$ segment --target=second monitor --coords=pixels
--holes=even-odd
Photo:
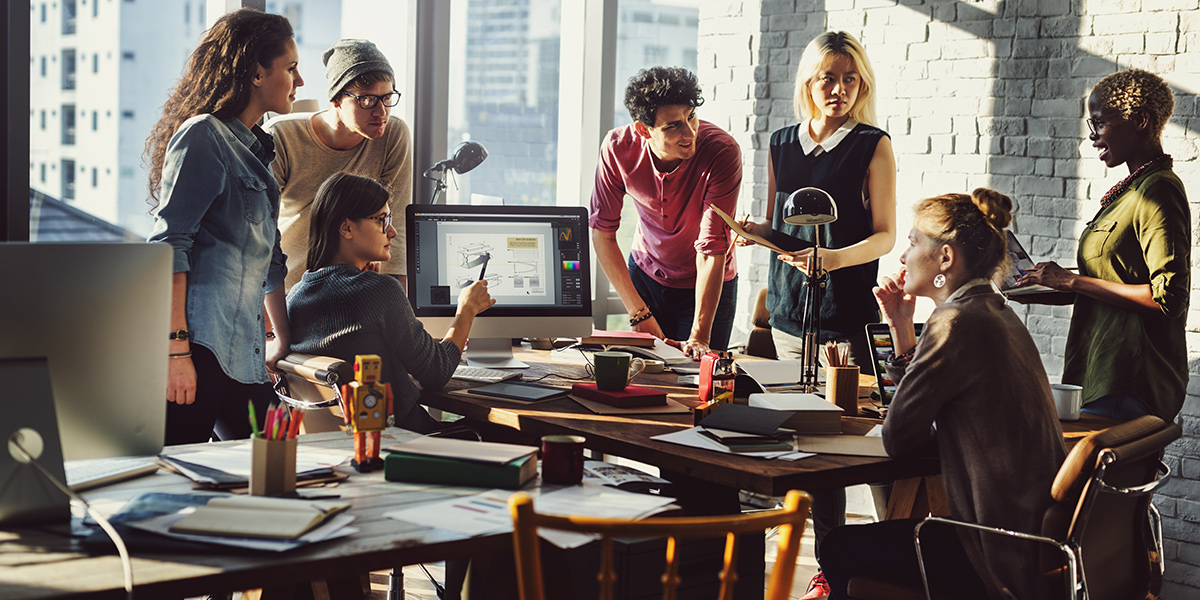
[[[459,292],[481,278],[489,281],[489,293],[498,303],[477,317],[471,329],[466,357],[469,365],[508,369],[527,366],[513,359],[510,339],[528,337],[579,337],[592,333],[591,275],[586,208],[574,207],[439,205],[411,205],[406,208],[406,231],[408,238],[408,296],[417,317],[434,337],[443,336],[453,321]]]

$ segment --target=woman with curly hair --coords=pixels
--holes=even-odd
[[[146,144],[155,225],[149,241],[168,243],[174,248],[166,441],[167,445],[249,437],[246,402],[253,402],[264,416],[266,404],[275,398],[267,371],[289,350],[289,331],[282,282],[286,270],[277,228],[280,191],[268,166],[275,156],[272,138],[256,125],[266,112],[288,113],[302,79],[297,69],[297,50],[287,18],[242,8],[219,18],[190,56],[184,74],[164,106],[163,113]],[[267,348],[264,315],[274,324],[274,345]]]
[[[1124,165],[1130,174],[1101,197],[1099,209],[1080,237],[1077,254],[1078,273],[1069,272],[1053,262],[1039,263],[1018,281],[1022,283],[1041,284],[1066,293],[1056,299],[1074,305],[1065,353],[1063,382],[1083,386],[1083,411],[1127,421],[1150,413],[1172,421],[1183,406],[1188,377],[1185,329],[1190,297],[1191,239],[1190,210],[1183,185],[1172,169],[1172,157],[1163,152],[1161,134],[1175,107],[1171,88],[1158,76],[1140,69],[1129,69],[1105,77],[1093,89],[1087,101],[1089,137],[1101,160],[1109,169]],[[1038,301],[1031,295],[1023,301]]]
[[[968,194],[948,194],[919,202],[900,272],[883,278],[873,294],[894,337],[897,353],[888,359],[887,372],[898,385],[881,433],[886,451],[895,458],[938,455],[951,516],[957,520],[1033,534],[1040,533],[1043,516],[1054,501],[1048,491],[1067,452],[1040,355],[1026,327],[991,285],[1007,260],[1005,229],[1011,220],[1011,199],[997,192],[982,188]],[[960,535],[947,527],[923,527],[920,546],[934,591],[952,590],[953,597],[1039,599],[1053,597],[1041,574],[1035,543],[975,533]],[[830,599],[847,598],[847,582],[859,573],[920,587],[922,583],[912,537],[917,520],[910,519],[840,527],[830,532],[821,548],[822,565],[831,588]],[[930,297],[935,305],[918,343],[913,322],[916,296]],[[871,561],[862,560],[863,549],[870,549]]]

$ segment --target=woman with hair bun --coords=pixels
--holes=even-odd
[[[949,194],[921,201],[916,208],[908,249],[901,255],[901,272],[884,277],[873,293],[895,339],[898,353],[888,360],[888,376],[899,383],[882,432],[885,448],[892,457],[913,457],[937,452],[953,519],[1028,533],[1039,533],[1044,513],[1053,502],[1048,490],[1065,456],[1061,430],[1039,352],[1026,328],[991,285],[1006,261],[1005,229],[1011,220],[1011,199],[997,192],[981,188],[970,194]],[[934,589],[952,589],[956,597],[1037,599],[1051,596],[1040,576],[1037,551],[1028,542],[972,533],[960,535],[947,527],[925,527],[921,545]],[[822,565],[831,587],[830,599],[845,598],[848,579],[861,572],[917,586],[922,584],[912,540],[916,520],[892,520],[869,525],[840,527],[829,534],[821,548]],[[937,304],[917,342],[913,320],[916,295],[930,298]],[[871,548],[872,561],[861,560],[862,548]]]
[[[1172,169],[1172,157],[1164,153],[1160,137],[1175,105],[1170,87],[1159,76],[1136,68],[1108,75],[1095,86],[1088,99],[1090,140],[1107,168],[1127,167],[1129,174],[1100,199],[1100,208],[1080,237],[1077,256],[1078,273],[1072,273],[1052,262],[1038,264],[1020,279],[1020,283],[1041,284],[1070,294],[1066,302],[1074,304],[1065,352],[1063,382],[1083,386],[1083,411],[1127,421],[1150,413],[1172,421],[1183,407],[1188,379],[1186,328],[1190,294],[1191,215],[1183,184]],[[1019,300],[1038,301],[1033,295]]]

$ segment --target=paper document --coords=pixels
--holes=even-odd
[[[226,536],[191,534],[171,531],[171,526],[189,516],[190,511],[186,511],[157,517],[142,521],[125,523],[129,526],[178,539],[256,550],[282,552],[318,542],[347,536],[358,532],[357,528],[347,526],[356,518],[348,514],[334,515],[323,524],[296,539],[263,539]]]
[[[801,371],[801,361],[797,360],[741,360],[736,363],[739,368],[763,387],[779,385],[795,385],[800,381]]]
[[[188,465],[175,462],[173,458],[233,477],[248,480],[251,469],[251,446],[248,440],[241,444],[186,453],[182,452],[161,456],[174,465],[193,481],[213,483],[221,482],[210,473],[188,470]],[[348,452],[330,453],[306,450],[302,447],[297,451],[296,462],[297,475],[301,476],[312,471],[326,470],[346,462],[350,457]]]
[[[774,229],[770,229],[765,235],[759,235],[748,232],[742,227],[740,223],[716,206],[712,206],[713,213],[718,216],[739,236],[782,254],[793,254],[799,251],[812,246],[811,242],[797,238]]]
[[[701,427],[693,427],[687,429],[651,437],[650,439],[730,454],[733,454],[715,441],[708,438],[700,433]],[[797,460],[816,455],[811,452],[781,451],[771,451],[767,452],[748,452],[736,453],[741,456],[786,460]]]

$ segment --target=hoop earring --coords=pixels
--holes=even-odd
[[[938,273],[933,279],[933,285],[937,288],[941,288],[945,286],[946,282],[946,278],[944,274]]]

